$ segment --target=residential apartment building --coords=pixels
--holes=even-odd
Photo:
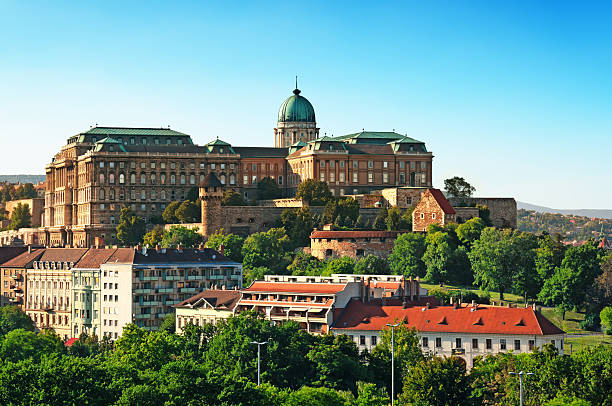
[[[181,332],[184,327],[190,323],[196,325],[213,324],[217,324],[219,320],[225,319],[233,315],[236,306],[241,295],[240,291],[234,290],[222,290],[212,289],[204,291],[181,302],[174,306],[176,317],[176,331]]]
[[[1,283],[0,286],[0,306],[13,305],[17,305],[23,310],[25,307],[25,299],[27,296],[27,284],[26,282],[27,270],[32,264],[37,259],[42,255],[43,250],[34,250],[30,247],[0,247],[0,255],[4,261],[0,266]]]
[[[522,308],[479,305],[474,303],[451,306],[414,305],[406,306],[397,301],[389,301],[383,304],[379,299],[366,302],[359,300],[352,300],[330,329],[333,334],[345,334],[352,338],[361,350],[370,350],[380,342],[380,334],[387,324],[403,323],[418,330],[421,346],[424,352],[439,356],[461,356],[471,368],[476,357],[508,351],[516,353],[527,352],[547,344],[553,344],[563,354],[565,333],[532,307]]]
[[[71,304],[72,292],[72,268],[87,251],[87,249],[67,248],[50,248],[42,250],[42,255],[36,260],[32,262],[32,266],[26,270],[27,294],[27,299],[25,311],[35,323],[38,329],[52,328],[60,337],[66,339],[71,337],[72,308]]]
[[[418,300],[425,291],[420,288],[419,280],[407,279],[399,275],[363,275],[335,274],[330,277],[312,276],[266,275],[264,281],[256,281],[243,291],[233,313],[249,310],[253,310],[263,313],[266,318],[276,323],[280,323],[291,320],[299,323],[300,327],[310,333],[319,334],[328,333],[335,320],[353,298],[368,302],[375,299],[385,299],[395,297],[405,302]]]

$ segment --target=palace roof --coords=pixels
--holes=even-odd
[[[187,308],[198,308],[206,304],[215,309],[221,309],[232,310],[236,305],[241,295],[240,291],[224,290],[216,290],[210,289],[199,293],[175,305],[174,307]]]

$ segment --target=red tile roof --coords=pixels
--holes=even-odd
[[[88,250],[87,248],[47,248],[42,256],[38,261],[47,262],[70,262],[77,263],[80,259]]]
[[[329,299],[322,303],[315,302],[299,301],[287,301],[265,300],[240,299],[239,304],[242,305],[250,305],[269,306],[298,307],[302,307],[306,308],[311,307],[318,307],[327,308],[333,306],[333,299]]]
[[[398,231],[369,231],[371,230],[363,231],[346,231],[324,230],[316,230],[311,234],[310,238],[325,238],[329,239],[348,238],[396,238],[399,233]]]
[[[90,248],[87,252],[74,266],[74,268],[91,269],[95,269],[100,268],[101,264],[105,263],[115,252],[118,249],[104,249]]]
[[[44,253],[45,249],[34,249],[30,252],[25,252],[15,257],[1,265],[0,267],[22,268],[26,267],[31,263],[37,260]]]
[[[134,262],[135,250],[132,248],[118,248],[108,259],[105,263],[117,263],[130,264]]]
[[[65,342],[65,346],[68,347],[72,346],[75,342],[79,340],[78,338],[71,338],[69,339]]]
[[[365,303],[354,299],[349,304],[338,320],[334,324],[333,328],[340,330],[363,330],[376,331],[384,329],[387,323],[404,322],[410,327],[414,327],[420,332],[442,332],[498,334],[521,334],[540,335],[563,334],[564,332],[531,308],[514,308],[487,306],[480,305],[474,312],[471,307],[463,305],[456,309],[451,306],[432,307],[428,309],[422,306],[411,306],[405,309],[401,306],[393,305],[382,306],[380,301]]]
[[[27,247],[0,247],[0,264],[2,264],[10,260],[27,251]]]
[[[441,209],[447,214],[456,214],[456,212],[450,203],[439,189],[435,189],[431,188],[433,189],[427,189],[429,190],[425,193],[430,192],[431,194],[437,202]]]
[[[243,290],[243,292],[280,293],[293,293],[316,294],[334,294],[344,290],[347,284],[323,283],[302,283],[280,282],[271,282],[255,281],[247,288]]]

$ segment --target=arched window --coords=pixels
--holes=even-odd
[[[160,194],[161,201],[162,200],[166,200],[166,191],[164,190],[162,190]]]
[[[143,188],[143,190],[141,190],[141,200],[145,200],[146,198],[146,192]]]
[[[220,180],[221,184],[225,185],[226,181],[226,179],[225,175],[221,175],[220,178]]]
[[[162,173],[160,176],[160,184],[164,185],[165,183],[166,185],[166,175]]]
[[[104,200],[105,198],[105,189],[100,189],[99,192],[99,198],[100,200]]]
[[[142,173],[144,174],[141,174],[141,178],[140,183],[142,184],[146,184],[146,174]]]
[[[195,184],[195,175],[191,174],[190,177],[190,183],[191,185]]]
[[[104,173],[100,173],[99,176],[99,182],[100,184],[104,184],[105,182],[105,177]]]
[[[171,184],[175,184],[176,182],[176,178],[175,174],[171,174],[170,178],[170,182]]]
[[[115,190],[111,188],[109,192],[109,198],[110,200],[114,200],[115,198]]]
[[[133,172],[130,176],[130,182],[131,184],[135,184],[136,182],[136,174],[134,173]]]
[[[156,199],[156,192],[155,190],[151,190],[150,195],[151,195],[150,198],[152,199]]]
[[[119,182],[120,184],[124,184],[125,182],[125,175],[122,173],[120,173],[119,176]]]
[[[109,176],[109,183],[114,184],[115,180],[115,178],[114,173],[110,173]]]
[[[235,175],[231,174],[233,175],[230,175],[230,185],[235,185]]]
[[[186,178],[184,174],[181,174],[180,177],[180,182],[183,186],[186,182]]]
[[[154,173],[153,172],[150,176],[150,181],[152,185],[153,183],[153,186],[156,182],[156,174]]]

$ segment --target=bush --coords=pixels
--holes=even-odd
[[[451,295],[446,289],[440,288],[432,288],[428,290],[428,295],[437,298],[442,303],[449,303]]]
[[[601,321],[599,315],[596,313],[590,313],[586,314],[585,319],[579,323],[581,329],[591,331],[596,331],[599,329]]]

